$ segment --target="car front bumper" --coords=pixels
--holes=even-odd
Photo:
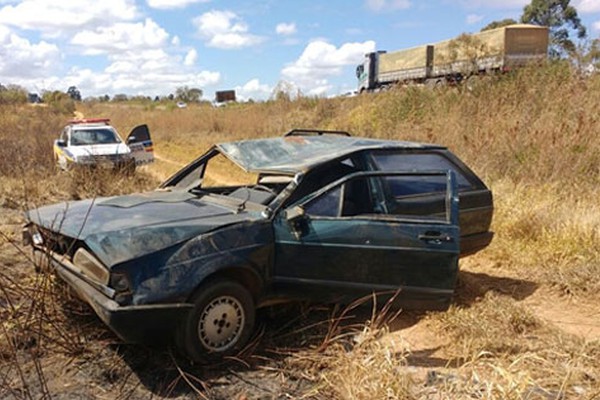
[[[60,262],[57,256],[50,255],[48,259],[49,263],[58,276],[63,280],[76,292],[78,296],[90,305],[101,320],[118,336],[126,342],[151,345],[156,344],[164,344],[173,338],[174,333],[179,325],[193,308],[192,304],[184,303],[137,305],[123,306],[107,296],[85,277],[72,269],[64,262]]]

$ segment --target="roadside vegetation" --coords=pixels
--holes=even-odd
[[[78,103],[76,110],[89,117],[109,117],[123,137],[137,124],[148,123],[159,159],[133,176],[114,176],[104,172],[57,172],[52,157],[52,142],[70,115],[58,108],[0,104],[0,372],[0,398],[68,397],[68,393],[109,398],[147,398],[151,396],[177,398],[294,398],[383,399],[470,398],[493,399],[592,399],[600,397],[600,307],[600,113],[600,75],[582,77],[565,64],[557,63],[524,69],[503,77],[478,79],[464,86],[432,90],[420,87],[406,87],[355,97],[327,99],[299,98],[213,108],[207,104],[192,104],[185,108],[97,102]],[[147,190],[217,142],[281,135],[294,127],[345,130],[359,136],[438,143],[447,146],[477,172],[493,190],[496,208],[493,225],[496,236],[490,248],[463,261],[456,301],[448,311],[420,314],[380,310],[372,315],[359,308],[345,311],[313,305],[274,316],[267,315],[254,343],[254,354],[225,366],[200,367],[188,365],[165,349],[149,350],[135,346],[123,346],[93,315],[48,275],[38,275],[18,244],[22,210],[50,202]],[[562,320],[578,317],[577,327],[561,325]]]

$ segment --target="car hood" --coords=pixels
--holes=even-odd
[[[83,240],[87,245],[105,265],[110,266],[170,247],[215,228],[243,221],[261,218],[260,213],[240,212],[199,199],[196,195],[185,192],[158,192],[153,192],[106,198],[100,198],[55,204],[27,211],[27,218],[35,224],[68,237]]]
[[[122,143],[116,143],[112,144],[99,144],[89,145],[71,146],[67,149],[75,156],[95,155],[107,155],[122,154],[126,154],[130,153],[130,149],[126,144]]]

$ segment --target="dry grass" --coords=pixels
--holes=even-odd
[[[172,390],[145,392],[129,386],[131,371],[118,353],[104,354],[112,336],[97,325],[74,324],[72,314],[90,318],[89,310],[81,310],[47,277],[30,278],[31,264],[7,242],[18,240],[19,210],[44,203],[145,190],[157,186],[156,176],[168,175],[209,148],[214,142],[280,135],[293,128],[345,129],[362,136],[434,142],[448,146],[490,184],[495,194],[494,241],[488,249],[470,259],[468,264],[491,274],[510,275],[514,281],[530,282],[555,296],[566,294],[576,302],[595,303],[600,299],[600,185],[600,75],[584,80],[572,75],[568,67],[558,64],[524,71],[496,80],[486,80],[470,91],[455,87],[433,91],[415,86],[352,98],[284,100],[219,108],[191,105],[184,109],[104,104],[83,104],[80,110],[87,117],[109,116],[123,136],[138,123],[149,124],[161,160],[132,177],[98,172],[57,173],[52,162],[51,143],[68,117],[42,108],[0,107],[0,212],[15,210],[10,216],[1,215],[0,296],[2,327],[0,334],[0,395],[10,394],[16,398],[36,398],[35,393],[66,393],[57,388],[49,363],[57,354],[66,365],[78,364],[78,373],[86,372],[85,360],[97,359],[94,368],[109,370],[108,398],[133,393],[141,397]],[[366,399],[404,398],[409,399],[547,399],[572,398],[591,399],[600,397],[600,342],[568,335],[535,315],[521,300],[532,293],[511,296],[500,278],[494,290],[472,278],[473,294],[446,311],[423,318],[440,342],[440,352],[447,365],[418,371],[410,364],[412,349],[398,332],[390,334],[377,315],[364,325],[330,331],[324,344],[288,354],[278,377],[310,382],[310,389],[294,394],[306,398]],[[96,385],[106,384],[106,377],[94,375]],[[179,366],[168,360],[170,371],[180,371]]]
[[[437,329],[449,338],[447,350],[451,359],[459,362],[461,366],[458,370],[463,378],[459,384],[443,388],[451,393],[462,394],[482,392],[484,398],[520,399],[525,398],[560,398],[561,396],[591,398],[600,394],[597,380],[600,375],[600,369],[596,361],[600,355],[600,341],[587,341],[564,333],[546,324],[510,298],[491,294],[469,308],[453,307],[447,312],[430,316]]]
[[[566,294],[586,296],[597,296],[600,289],[600,205],[597,200],[600,193],[600,187],[590,182],[573,185],[568,191],[561,182],[536,185],[500,181],[492,186],[495,192],[496,208],[494,227],[497,235],[489,249],[484,256],[491,260],[498,268],[509,269],[517,269],[524,276],[547,282],[559,288]]]
[[[381,311],[358,328],[352,325],[341,328],[333,323],[330,343],[294,353],[288,361],[288,368],[315,383],[307,398],[330,399],[542,399],[594,399],[600,396],[600,368],[597,363],[600,352],[600,340],[588,341],[565,333],[542,321],[514,300],[502,295],[488,294],[471,307],[453,306],[446,312],[429,314],[425,319],[427,326],[445,343],[443,353],[447,361],[445,367],[427,369],[425,375],[411,366],[411,346],[399,335],[390,335],[386,324],[379,324],[386,311]]]
[[[558,64],[540,68],[532,68],[498,80],[491,80],[471,91],[460,88],[450,88],[434,91],[419,87],[398,88],[387,92],[349,98],[321,99],[302,98],[296,101],[280,101],[215,108],[205,105],[193,106],[183,109],[129,107],[107,104],[87,104],[81,109],[86,116],[109,116],[123,135],[140,122],[148,123],[156,139],[158,152],[175,161],[188,162],[215,142],[280,135],[294,127],[344,129],[361,136],[434,142],[448,146],[490,182],[506,178],[516,183],[529,182],[536,184],[560,182],[565,192],[574,189],[574,185],[597,182],[600,175],[600,142],[597,136],[600,126],[597,110],[600,106],[600,75],[583,81],[569,71],[568,66]]]

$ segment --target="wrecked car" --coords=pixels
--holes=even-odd
[[[491,242],[492,194],[481,180],[447,148],[436,145],[354,137],[339,131],[294,130],[282,137],[239,141],[219,144],[169,178],[154,192],[62,203],[28,211],[23,241],[84,299],[117,335],[127,342],[153,342],[158,338],[172,338],[180,350],[194,361],[235,354],[251,337],[257,308],[284,300],[342,302],[373,293],[395,293],[398,306],[408,308],[446,309],[452,299],[458,272],[458,259],[485,248]]]
[[[55,162],[60,169],[67,170],[75,166],[84,166],[89,167],[106,166],[133,171],[136,166],[148,163],[154,162],[153,145],[147,124],[141,125],[134,128],[124,142],[116,130],[110,123],[110,119],[106,118],[72,119],[63,129],[58,139],[54,141],[53,152]]]

